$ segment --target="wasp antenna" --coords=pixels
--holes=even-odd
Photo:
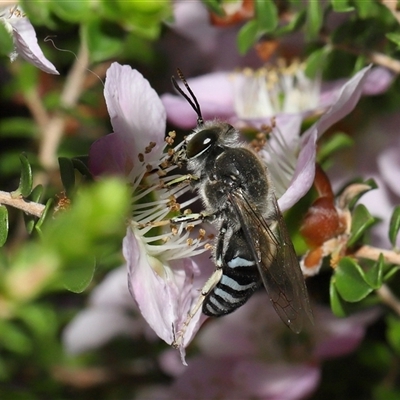
[[[170,77],[173,85],[178,92],[184,97],[194,110],[196,113],[198,118],[197,119],[197,124],[201,126],[204,122],[201,112],[201,109],[196,97],[187,82],[182,72],[178,67],[177,69],[177,73],[179,78],[182,82],[190,95],[190,97],[181,89],[174,76]]]

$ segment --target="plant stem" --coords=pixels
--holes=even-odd
[[[400,254],[394,251],[377,248],[368,245],[364,245],[356,251],[353,255],[358,258],[365,258],[378,261],[380,255],[382,254],[384,258],[385,262],[391,263],[393,264],[400,265]]]
[[[32,202],[21,197],[15,197],[17,198],[12,197],[10,193],[2,191],[0,191],[0,204],[11,206],[15,208],[19,209],[27,213],[35,216],[40,218],[42,215],[45,208],[45,205],[38,203]]]
[[[379,297],[382,301],[382,302],[388,306],[392,309],[400,316],[400,303],[399,299],[395,296],[394,295],[390,289],[386,284],[383,284],[380,288],[376,290],[376,292]]]
[[[76,104],[84,88],[84,84],[85,76],[87,72],[89,63],[89,54],[85,40],[81,40],[77,57],[67,77],[60,99],[60,104],[63,109],[70,109]],[[60,142],[63,135],[66,121],[66,114],[63,112],[58,112],[49,120],[45,128],[42,132],[42,136],[39,151],[39,160],[45,169],[51,170],[57,167],[57,150]]]

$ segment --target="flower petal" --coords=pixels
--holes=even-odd
[[[120,137],[114,133],[112,133],[101,138],[94,142],[90,148],[89,155],[89,169],[93,176],[98,176],[110,174],[124,175],[128,172],[131,166],[124,156],[124,146],[120,139]]]
[[[308,135],[307,141],[304,141],[300,152],[293,177],[289,187],[283,195],[277,201],[281,211],[285,211],[294,205],[301,198],[306,194],[313,184],[315,173],[316,147],[317,133],[316,129],[312,134]]]
[[[137,158],[138,153],[144,154],[147,162],[157,157],[158,159],[164,143],[166,124],[166,115],[164,107],[156,92],[151,87],[148,81],[137,71],[126,65],[121,65],[117,63],[113,63],[107,71],[104,93],[108,110],[115,133],[119,136],[119,140],[123,143],[125,158],[133,158],[133,165],[137,162]],[[150,154],[145,153],[146,148],[150,143],[154,141],[155,145]]]
[[[363,92],[363,86],[372,68],[372,64],[361,70],[353,77],[348,81],[345,84],[337,95],[336,99],[332,101],[332,104],[328,111],[311,127],[303,134],[303,141],[306,142],[309,135],[312,135],[314,130],[316,130],[319,138],[328,128],[350,113],[354,108],[359,100],[360,97]]]
[[[318,367],[304,364],[297,365],[283,364],[268,364],[253,360],[250,361],[242,360],[235,369],[235,374],[240,385],[245,387],[244,392],[248,393],[247,398],[277,399],[294,400],[304,398],[315,390],[320,379],[320,371]]]
[[[196,273],[197,265],[189,258],[172,261],[164,265],[160,260],[148,254],[140,240],[135,235],[132,229],[129,227],[123,243],[123,250],[128,266],[128,283],[130,291],[136,302],[143,316],[154,331],[168,344],[172,344],[176,337],[177,332],[182,328],[194,299],[198,294],[193,285],[193,277]],[[192,319],[186,331],[183,342],[183,348],[188,344],[204,320],[199,311]]]
[[[392,191],[398,196],[400,196],[399,178],[400,174],[400,159],[399,155],[400,149],[400,145],[390,147],[381,152],[378,157],[377,160],[379,171],[381,175],[385,182]]]
[[[54,66],[44,55],[38,44],[36,34],[34,29],[28,18],[20,16],[16,17],[13,17],[6,19],[6,23],[10,24],[12,28],[12,33],[17,51],[20,56],[46,73],[59,75],[59,73]]]
[[[286,210],[295,204],[300,198],[304,196],[311,187],[313,183],[315,172],[316,142],[319,137],[331,126],[352,111],[356,105],[363,91],[363,85],[371,69],[372,64],[360,71],[344,85],[338,94],[336,100],[325,114],[311,127],[302,135],[300,152],[292,180],[287,190],[278,201],[281,210]]]
[[[119,335],[125,335],[134,336],[143,330],[142,324],[136,325],[135,320],[128,314],[123,313],[113,307],[107,308],[101,308],[93,307],[81,311],[77,316],[66,328],[63,333],[63,343],[69,353],[75,354],[101,347],[113,338]]]

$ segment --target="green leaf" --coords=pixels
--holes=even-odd
[[[26,333],[19,327],[14,324],[15,323],[6,319],[0,319],[0,342],[2,347],[10,351],[14,352],[18,354],[28,354],[32,348],[32,344],[30,339]]]
[[[61,157],[59,157],[58,162],[59,162],[60,172],[61,179],[67,195],[70,198],[73,194],[75,186],[75,171],[73,163],[69,158]]]
[[[51,4],[51,10],[59,17],[63,20],[74,23],[81,23],[93,18],[93,11],[95,11],[91,9],[91,1],[86,0],[72,1],[64,1],[54,0],[50,2]]]
[[[389,269],[385,270],[384,272],[383,281],[386,282],[390,280],[400,269],[400,267],[395,265],[396,266],[390,266]]]
[[[8,235],[9,228],[8,213],[6,206],[2,205],[0,205],[0,247],[2,247],[6,242]]]
[[[36,223],[37,219],[37,217],[29,214],[24,214],[24,219],[27,231],[30,235],[32,233]],[[43,186],[41,185],[37,185],[32,191],[29,197],[29,200],[38,203],[43,193]]]
[[[10,137],[13,138],[33,138],[37,130],[36,126],[32,123],[32,119],[28,118],[18,117],[14,117],[12,118],[5,118],[0,121],[0,136],[4,138]]]
[[[103,23],[99,20],[96,19],[82,24],[82,34],[87,42],[90,53],[90,57],[93,62],[101,62],[108,59],[116,57],[121,53],[123,46],[123,42],[121,39],[122,30],[116,25]]]
[[[397,45],[397,47],[400,47],[400,33],[394,32],[390,33],[388,33],[385,35],[388,40],[389,38],[389,40]]]
[[[364,278],[364,273],[359,265],[352,259],[348,257],[343,257],[335,270],[335,285],[339,293],[344,300],[350,302],[357,302],[363,299],[372,292],[372,288],[366,282]]]
[[[380,288],[382,286],[383,278],[383,272],[385,264],[383,255],[382,254],[379,256],[379,260],[373,263],[372,267],[367,270],[364,275],[364,278],[368,285],[375,290]]]
[[[75,157],[70,161],[72,161],[73,167],[83,176],[87,179],[91,181],[93,180],[92,174],[90,172],[87,165],[88,161],[88,157],[81,157],[79,158]]]
[[[75,261],[76,262],[72,261],[72,265],[62,273],[61,281],[64,283],[65,288],[75,293],[80,293],[84,291],[92,281],[94,275],[95,269],[96,264],[95,259],[92,255],[88,255],[87,257],[83,257]]]
[[[348,246],[350,247],[354,245],[363,235],[369,227],[375,223],[375,219],[371,215],[365,206],[359,203],[356,207],[352,215],[352,223],[350,236],[348,240]]]
[[[318,162],[322,163],[322,162],[335,153],[343,149],[351,147],[354,145],[354,139],[346,134],[341,132],[337,132],[332,136],[328,137],[321,145],[318,151]]]
[[[315,39],[318,35],[322,25],[323,21],[323,14],[322,5],[320,1],[308,1],[307,15],[306,32],[306,37],[310,40]]]
[[[278,25],[279,20],[278,19],[278,12],[276,6],[273,1],[269,0],[255,0],[256,18],[258,22],[259,31],[260,30],[266,33],[273,31]]]
[[[201,0],[204,5],[211,11],[217,15],[221,17],[223,17],[225,14],[223,7],[221,5],[219,0]]]
[[[374,0],[353,0],[353,2],[356,8],[361,19],[365,19],[369,17],[374,17],[378,16],[379,12],[379,10]]]
[[[256,20],[251,20],[244,25],[240,30],[237,37],[237,43],[238,49],[240,54],[244,55],[255,43],[257,39],[259,30],[258,28],[258,24]]]
[[[396,244],[398,233],[400,229],[400,206],[396,206],[392,214],[389,227],[389,238],[392,245],[394,248]]]
[[[330,51],[328,47],[324,47],[315,51],[309,55],[306,62],[305,75],[312,79],[321,75],[326,63],[327,57]]]
[[[45,25],[55,30],[57,29],[57,24],[53,21],[51,13],[52,2],[48,1],[38,0],[20,0],[19,3],[24,11],[28,15],[30,22],[34,25],[38,24],[39,25]]]
[[[0,24],[0,54],[8,57],[8,55],[13,51],[14,47],[12,37],[5,27],[4,24]]]
[[[48,212],[52,205],[53,201],[54,200],[50,198],[47,202],[44,210],[41,216],[35,225],[35,229],[40,233],[41,233],[41,227],[47,216]]]
[[[339,295],[339,294],[336,288],[336,280],[334,275],[333,275],[330,282],[329,292],[330,296],[330,303],[332,311],[337,317],[345,317],[347,314],[345,310],[345,306],[343,301]]]
[[[331,3],[334,11],[337,12],[346,12],[353,11],[354,9],[354,7],[350,5],[348,0],[331,0]]]
[[[28,197],[32,190],[33,179],[31,167],[26,155],[24,154],[20,154],[21,172],[19,186],[16,191],[12,191],[12,196],[19,197],[17,196]]]
[[[387,331],[386,333],[388,342],[396,352],[399,356],[400,354],[400,322],[399,318],[391,315],[389,315],[386,319],[387,327]]]

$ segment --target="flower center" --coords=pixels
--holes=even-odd
[[[277,66],[269,66],[256,70],[246,69],[233,75],[234,91],[234,98],[235,110],[239,118],[266,118],[274,116],[279,113],[300,113],[318,106],[320,91],[320,79],[309,79],[304,73],[305,65],[299,62],[294,62],[288,66],[281,60]]]

